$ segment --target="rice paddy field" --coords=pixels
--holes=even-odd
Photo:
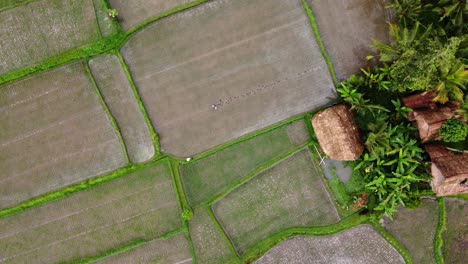
[[[305,237],[301,236],[292,238],[286,241],[282,242],[257,261],[255,263],[261,264],[280,263],[289,263],[293,264],[306,263],[342,263],[365,264],[377,264],[386,263],[390,264],[405,263],[403,259],[395,249],[394,249],[375,231],[369,226],[359,226],[331,236],[315,237]]]
[[[303,150],[274,166],[233,191],[213,205],[214,212],[221,225],[234,244],[238,253],[243,254],[252,246],[275,233],[288,228],[296,227],[332,225],[340,220],[335,207],[330,200],[321,180],[314,170],[308,150]]]
[[[434,251],[434,241],[439,220],[439,208],[437,202],[431,199],[424,199],[421,206],[413,210],[402,208],[394,215],[393,221],[385,217],[382,225],[399,241],[409,250],[415,264],[419,263],[423,264],[437,263],[434,254],[427,254]]]
[[[336,97],[330,74],[316,42],[308,20],[300,0],[287,1],[279,0],[264,1],[260,0],[247,0],[231,1],[211,1],[175,15],[159,20],[135,34],[121,50],[153,123],[160,136],[161,150],[178,157],[190,157],[247,134],[266,127],[292,116],[298,115],[329,103]]]
[[[126,146],[130,161],[137,163],[147,161],[153,157],[155,153],[154,146],[147,123],[146,123],[142,112],[138,105],[137,100],[134,98],[132,89],[124,71],[121,66],[119,58],[114,55],[107,54],[93,59],[89,61],[89,66],[105,102],[107,105],[119,128]]]
[[[0,220],[0,239],[1,256],[0,263],[53,263],[76,261],[88,257],[92,257],[123,246],[142,240],[150,240],[166,234],[181,227],[182,223],[179,217],[179,210],[170,172],[165,164],[142,170],[126,177],[110,182],[71,196],[65,199],[30,210],[25,213],[6,218]]]
[[[100,36],[99,27],[97,23],[94,9],[93,0],[40,0],[38,1],[25,1],[25,4],[0,12],[0,58],[0,74],[19,68],[31,66],[44,60],[50,57],[58,55],[70,49],[88,44],[98,40]]]
[[[316,111],[336,102],[335,83],[364,66],[370,37],[385,39],[387,14],[382,7],[386,1],[232,0],[2,0],[0,4],[0,263],[159,263],[168,264],[209,263],[217,264],[266,263],[434,263],[463,263],[466,258],[466,198],[426,199],[417,210],[400,209],[393,221],[386,219],[380,223],[354,209],[343,209],[336,203],[337,191],[330,187],[310,121]],[[345,186],[359,186],[354,176]],[[117,9],[116,18],[109,16],[110,9]]]

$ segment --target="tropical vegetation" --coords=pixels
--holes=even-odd
[[[451,100],[460,102],[461,106],[458,113],[467,117],[467,99],[465,93],[468,82],[467,60],[468,56],[468,6],[465,0],[393,0],[389,7],[393,9],[398,23],[389,25],[390,44],[377,40],[373,40],[376,54],[366,57],[374,62],[375,68],[362,69],[363,74],[359,76],[354,75],[342,83],[338,90],[341,100],[349,105],[362,132],[366,150],[359,160],[350,164],[355,172],[361,175],[365,183],[364,190],[369,196],[369,201],[375,200],[375,204],[368,203],[368,209],[377,217],[384,215],[391,217],[398,206],[413,206],[418,204],[420,193],[427,193],[429,177],[427,171],[428,157],[415,136],[415,129],[407,120],[407,114],[412,110],[402,105],[400,98],[415,93],[430,91],[435,93],[434,101],[443,104]],[[450,123],[440,132],[449,140],[459,139],[463,134],[459,125]]]

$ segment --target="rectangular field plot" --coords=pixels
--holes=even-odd
[[[301,120],[289,125],[278,128],[274,130],[239,143],[217,152],[201,160],[180,167],[181,175],[184,184],[185,192],[191,206],[196,206],[209,201],[225,191],[259,167],[266,165],[274,159],[287,152],[308,141],[308,134],[304,122]]]
[[[248,182],[233,191],[213,205],[214,212],[224,229],[235,245],[240,254],[245,253],[250,247],[272,235],[288,228],[306,226],[323,226],[333,224],[339,221],[336,209],[333,205],[317,171],[315,171],[311,159],[307,150],[303,150],[266,171],[258,175]]]
[[[195,209],[194,216],[189,223],[190,236],[194,247],[197,263],[211,264],[215,264],[224,263],[222,264],[238,263],[236,256],[229,247],[228,242],[222,233],[221,229],[217,227],[210,215],[209,209],[204,208],[202,209]]]
[[[8,218],[0,219],[0,263],[62,263],[102,254],[109,251],[115,250],[139,240],[151,240],[181,227],[181,221],[176,196],[168,166],[160,165],[130,175],[79,193],[67,198]]]
[[[162,151],[180,157],[190,157],[229,141],[296,115],[306,112],[328,103],[335,98],[334,87],[329,72],[315,40],[301,0],[239,0],[235,1],[215,0],[158,21],[136,34],[122,49],[123,56],[128,64],[139,92],[160,137]]]
[[[127,163],[121,144],[100,101],[97,93],[82,63],[74,63],[51,71],[34,76],[0,88],[0,208],[9,207],[28,199],[91,177],[111,171],[123,166]]]
[[[413,210],[400,207],[398,211],[394,215],[394,220],[389,220],[386,216],[383,220],[383,226],[401,243],[408,249],[413,260],[413,264],[427,264],[436,263],[433,253],[434,249],[433,245],[439,217],[439,212],[437,202],[433,200],[424,199],[421,206]]]
[[[108,0],[113,8],[119,11],[119,20],[124,30],[128,30],[131,28],[136,26],[146,20],[159,15],[170,10],[174,8],[190,2],[195,0],[169,0],[171,1],[163,0]]]
[[[446,214],[446,229],[442,236],[443,240],[443,256],[445,263],[465,263],[468,258],[468,203],[467,201],[448,198],[445,198]]]
[[[10,9],[0,13],[0,62],[0,74],[4,73],[11,70],[29,66],[39,62],[49,57],[57,55],[69,49],[91,43],[100,37],[93,4],[93,0],[39,0]]]
[[[183,233],[164,240],[155,240],[131,250],[109,257],[108,257],[96,262],[99,264],[115,264],[144,263],[168,263],[189,264],[193,263],[188,242]]]
[[[300,236],[289,239],[280,243],[254,263],[258,264],[285,263],[292,264],[315,263],[372,264],[402,264],[406,262],[397,251],[370,226],[359,226],[334,235],[313,237],[314,236]]]
[[[386,0],[322,0],[306,0],[313,12],[321,38],[335,70],[337,79],[340,81],[347,79],[350,75],[360,73],[360,68],[366,68],[366,56],[374,52],[369,46],[372,44],[371,38],[387,41],[389,39],[387,22],[391,19],[390,10],[385,8],[390,1]]]
[[[126,146],[130,161],[137,163],[146,161],[153,157],[155,152],[154,147],[149,130],[142,113],[138,105],[128,80],[121,66],[119,59],[114,55],[106,54],[89,61],[89,65],[95,80],[109,109],[116,121],[119,127]]]

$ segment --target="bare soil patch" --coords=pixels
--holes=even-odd
[[[95,263],[104,264],[118,264],[141,263],[161,263],[176,264],[174,263],[183,264],[189,264],[193,263],[188,242],[184,234],[181,234],[165,240],[155,240],[136,248],[101,260]]]
[[[91,43],[100,37],[94,9],[93,0],[43,0],[39,1],[34,1],[0,13],[0,59],[0,74],[5,73],[11,70],[20,68],[30,66],[52,56],[58,55],[69,49]]]
[[[255,263],[260,264],[286,263],[293,264],[300,264],[304,263],[317,264],[327,264],[331,263],[338,264],[381,264],[383,263],[388,264],[405,263],[401,255],[374,230],[369,226],[359,226],[334,235],[317,237],[307,236],[300,236],[292,238],[282,242],[272,249]]]
[[[445,198],[446,214],[446,230],[443,234],[443,256],[445,263],[456,264],[464,264],[468,258],[468,202],[466,201],[449,198]]]
[[[390,2],[385,0],[306,0],[313,12],[323,43],[335,70],[336,76],[339,81],[345,80],[352,74],[360,73],[360,68],[364,68],[368,65],[366,61],[366,56],[374,53],[369,46],[372,44],[371,38],[387,41],[389,40],[387,21],[391,20],[391,15],[389,10],[384,7]]]
[[[219,221],[241,255],[252,246],[264,239],[278,232],[292,227],[315,226],[324,226],[339,222],[339,216],[325,189],[318,173],[315,169],[308,151],[303,150],[262,173],[233,191],[212,206]]]
[[[89,61],[89,65],[96,81],[97,85],[100,90],[105,101],[118,125],[125,143],[129,157],[132,162],[138,163],[146,161],[153,157],[155,152],[154,147],[147,124],[139,107],[127,78],[121,66],[119,59],[114,55],[106,54]]]
[[[229,263],[235,263],[236,257],[230,250],[223,235],[220,230],[213,221],[209,214],[208,209],[203,208],[201,209],[195,209],[194,216],[189,223],[190,236],[192,240],[196,257],[198,263],[210,264]]]
[[[235,1],[218,0],[207,3],[156,22],[138,33],[123,47],[122,53],[129,66],[151,119],[160,137],[162,151],[181,157],[189,157],[229,141],[296,115],[312,110],[335,99],[334,87],[326,65],[313,35],[312,30],[300,0],[284,1],[241,0]]]
[[[157,16],[174,8],[190,2],[192,0],[169,0],[171,1],[163,0],[109,0],[111,7],[119,11],[119,21],[121,25],[124,30],[128,30],[134,27],[143,22],[147,19]]]
[[[435,263],[434,252],[433,254],[434,249],[433,245],[439,217],[439,212],[437,202],[430,199],[423,199],[421,206],[416,209],[412,210],[401,207],[394,215],[394,220],[392,221],[385,217],[382,225],[400,242],[408,249],[415,264],[426,264]]]
[[[305,123],[301,120],[284,127],[281,127],[248,140],[239,143],[218,152],[200,160],[180,167],[181,176],[183,181],[186,195],[191,206],[195,206],[211,200],[225,191],[258,168],[266,165],[276,158],[307,142],[308,138],[308,133],[305,127]]]
[[[82,62],[61,67],[0,88],[0,208],[10,207],[20,202],[45,193],[116,169],[125,165],[126,161],[120,141],[107,116]]]
[[[141,239],[150,240],[181,227],[180,214],[169,168],[163,164],[130,175],[79,193],[67,198],[8,218],[0,219],[0,263],[54,263],[70,261],[102,254],[119,248]]]

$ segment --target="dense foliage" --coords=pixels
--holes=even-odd
[[[464,123],[457,119],[448,119],[442,126],[439,131],[439,133],[444,142],[457,142],[464,141],[468,133],[468,126]]]
[[[356,120],[363,133],[366,151],[357,162],[352,163],[353,169],[363,177],[365,184],[365,191],[370,195],[368,200],[376,200],[375,205],[367,205],[378,217],[384,214],[390,217],[399,205],[407,206],[418,202],[420,190],[429,188],[426,183],[430,178],[427,172],[427,156],[415,137],[415,130],[407,120],[407,114],[412,110],[403,106],[399,99],[416,92],[435,91],[435,101],[441,103],[451,100],[459,101],[462,105],[459,111],[462,115],[467,115],[468,106],[464,100],[464,94],[468,81],[467,59],[468,35],[468,11],[466,1],[448,0],[394,0],[390,6],[394,11],[399,23],[389,26],[391,44],[375,40],[373,47],[377,52],[377,56],[367,56],[380,66],[369,69],[362,69],[363,75],[359,76],[353,75],[338,88],[341,100],[350,105],[355,115]]]

